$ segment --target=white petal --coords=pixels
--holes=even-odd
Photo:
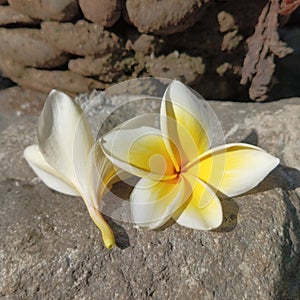
[[[224,194],[230,197],[241,194],[251,189],[261,182],[279,163],[279,159],[269,154],[260,148],[246,144],[238,143],[236,144],[229,144],[214,148],[206,152],[199,159],[198,164],[198,177]],[[193,172],[191,169],[187,172]]]
[[[210,230],[218,227],[221,225],[223,218],[222,207],[220,202],[218,198],[212,190],[204,183],[200,180],[195,178],[191,178],[191,176],[185,176],[185,179],[190,182],[192,179],[193,192],[191,196],[187,202],[188,203],[181,213],[177,219],[176,217],[176,222],[183,226],[190,228],[202,230]]]
[[[183,164],[194,159],[209,148],[212,144],[216,142],[216,134],[222,133],[221,127],[218,120],[213,112],[205,101],[200,99],[188,88],[183,84],[178,81],[173,81],[165,91],[161,107],[161,130],[175,145],[177,147],[180,154],[180,160],[183,161]],[[174,152],[173,148],[167,145],[167,147],[170,152]],[[171,158],[178,160],[175,153]]]
[[[130,202],[133,221],[140,227],[150,229],[154,229],[159,227],[166,223],[172,216],[175,212],[184,202],[188,197],[186,196],[187,192],[184,181],[181,177],[177,179],[162,181],[155,181],[143,178],[137,183],[130,196]]]
[[[84,181],[84,175],[85,164],[90,150],[93,144],[94,140],[91,129],[84,114],[79,106],[63,93],[53,90],[48,96],[39,120],[38,135],[39,146],[45,159],[51,166],[57,170],[77,186],[86,190],[86,184]],[[78,186],[78,182],[82,185]]]
[[[164,138],[159,130],[155,128],[147,126],[140,127],[140,118],[134,118],[124,123],[116,129],[103,136],[101,140],[102,147],[104,152],[111,161],[120,168],[131,174],[141,177],[146,177],[158,180],[164,178],[172,178],[176,176],[173,164],[165,147]]]
[[[38,176],[46,185],[52,189],[62,193],[74,196],[79,196],[78,192],[72,184],[58,172],[47,163],[41,153],[37,145],[33,145],[26,148],[24,152],[24,156],[26,160],[31,167]]]

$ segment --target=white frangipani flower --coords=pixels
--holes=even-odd
[[[115,244],[113,232],[100,213],[99,210],[98,202],[107,190],[107,186],[111,180],[115,177],[116,173],[110,161],[106,158],[98,144],[94,140],[91,128],[84,113],[79,106],[63,93],[54,90],[49,94],[39,119],[38,130],[38,145],[33,145],[26,148],[24,152],[25,158],[34,171],[43,182],[52,189],[62,193],[74,196],[81,196],[86,204],[89,214],[99,229],[101,230],[104,243],[107,248],[112,248]]]
[[[184,85],[177,81],[173,81],[165,91],[162,101],[160,113],[160,130],[146,125],[141,125],[141,118],[131,119],[102,137],[101,141],[103,150],[112,163],[126,171],[141,178],[134,188],[130,196],[133,221],[140,227],[151,229],[157,228],[165,224],[171,217],[180,224],[187,227],[204,230],[210,230],[220,226],[223,218],[222,207],[217,195],[218,191],[230,197],[243,193],[251,189],[264,179],[266,175],[278,165],[279,160],[258,147],[242,143],[226,144],[211,149],[211,141],[214,133],[210,125],[210,121],[197,97]]]

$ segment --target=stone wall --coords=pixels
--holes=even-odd
[[[241,80],[245,55],[245,41],[253,32],[259,16],[267,0],[252,1],[241,0],[238,4],[229,1],[195,0],[180,1],[166,0],[162,1],[118,0],[53,0],[49,1],[1,0],[0,5],[0,69],[1,73],[23,87],[48,92],[53,88],[72,94],[86,92],[95,88],[103,89],[114,83],[135,77],[155,76],[179,79],[202,93],[206,98],[223,99],[248,99],[247,79],[241,86]],[[274,1],[278,4],[279,0]]]

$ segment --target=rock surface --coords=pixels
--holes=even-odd
[[[10,59],[22,66],[30,66],[38,68],[44,68],[46,69],[60,66],[68,61],[68,57],[48,42],[46,37],[40,30],[36,29],[15,29],[11,30],[3,28],[0,28],[0,60],[6,60]]]
[[[38,117],[26,115],[17,116],[14,110],[4,111],[1,104],[0,120],[6,115],[8,123],[4,127],[0,121],[0,154],[1,160],[0,183],[0,225],[2,229],[0,233],[0,296],[4,299],[151,299],[199,299],[204,300],[267,299],[298,299],[300,295],[300,187],[299,127],[300,99],[294,98],[264,104],[250,103],[211,102],[223,125],[228,142],[243,140],[260,146],[281,158],[281,165],[259,186],[243,196],[223,201],[225,216],[231,225],[212,232],[203,232],[184,228],[175,224],[161,231],[139,231],[129,224],[110,221],[119,246],[110,251],[103,249],[100,235],[80,199],[61,195],[50,190],[37,179],[22,157],[23,149],[34,142]],[[0,104],[9,99],[9,92],[3,97],[0,91]],[[29,100],[23,99],[23,104]]]
[[[12,8],[34,19],[43,20],[51,20],[66,21],[71,20],[75,17],[79,15],[79,9],[78,4],[76,0],[55,0],[47,1],[33,0],[29,1],[23,0],[8,0],[8,2]]]
[[[282,41],[281,41],[277,30],[279,26],[279,10],[281,1],[277,0],[272,0],[267,3],[262,11],[257,23],[254,34],[248,38],[246,42],[248,49],[247,55],[245,56],[241,80],[241,84],[245,84],[250,83],[249,94],[250,99],[257,101],[263,101],[268,98],[268,94],[272,81],[272,77],[276,67],[275,61],[275,57],[283,58],[294,51],[289,47]]]
[[[71,95],[73,94],[80,93],[93,90],[95,88],[100,89],[104,89],[104,84],[88,77],[84,77],[79,74],[68,71],[58,71],[60,70],[50,71],[37,69],[20,65],[11,60],[0,60],[0,67],[5,75],[21,86],[33,89],[42,92],[49,93],[53,89],[62,90]]]
[[[81,56],[87,56],[94,55],[98,56],[117,51],[119,47],[119,40],[116,35],[103,29],[103,27],[93,23],[89,23],[85,21],[80,21],[75,24],[70,23],[48,22],[43,22],[41,26],[44,36],[47,36],[48,40],[60,50],[69,53]]]
[[[82,11],[86,19],[96,23],[104,27],[111,27],[117,22],[120,17],[121,13],[121,0],[84,0],[79,0],[79,4]]]
[[[273,0],[243,1],[238,5],[231,1],[189,0],[184,1],[162,0],[158,1],[146,0],[99,0],[76,1],[72,0],[30,0],[0,1],[0,24],[1,28],[0,43],[0,54],[1,66],[11,60],[18,65],[14,68],[11,64],[9,73],[6,69],[0,69],[1,74],[8,76],[18,84],[23,84],[23,80],[18,79],[19,73],[27,66],[34,67],[43,72],[43,78],[47,81],[52,81],[57,72],[66,71],[65,77],[70,77],[70,72],[82,75],[76,79],[76,84],[86,87],[89,80],[95,80],[100,87],[136,77],[161,76],[175,76],[199,91],[207,98],[225,100],[238,99],[246,101],[250,98],[258,100],[272,100],[299,95],[298,64],[298,50],[297,35],[293,32],[299,28],[299,10],[292,15],[283,19],[282,28],[278,29],[279,21],[278,17],[280,0]],[[42,84],[37,84],[29,78],[24,86],[45,91]],[[77,93],[80,89],[73,86],[71,90],[59,85],[66,92]],[[286,31],[289,38],[279,37],[280,32]],[[284,40],[290,48],[284,47],[280,39]],[[282,58],[284,53],[291,52],[292,47],[293,53]],[[178,56],[178,60],[174,59],[173,52]],[[53,76],[47,70],[53,70]],[[283,2],[289,4],[290,0]],[[111,57],[105,62],[107,56]],[[82,82],[77,79],[82,78]]]
[[[0,24],[1,26],[10,24],[14,24],[18,23],[23,24],[35,24],[36,22],[28,16],[21,13],[13,9],[9,6],[0,6]]]
[[[131,23],[135,25],[140,32],[145,33],[151,32],[157,34],[171,34],[183,31],[197,22],[200,18],[204,10],[202,6],[204,1],[198,0],[186,0],[188,1],[175,2],[171,0],[156,1],[146,0],[143,1],[139,0],[126,0],[126,8],[128,17]]]
[[[166,56],[161,56],[157,58],[153,58],[149,57],[146,63],[146,67],[149,73],[154,77],[175,78],[184,82],[189,82],[187,83],[192,84],[195,82],[199,75],[203,75],[205,71],[205,66],[201,57],[192,57],[185,54],[179,54],[177,51]]]

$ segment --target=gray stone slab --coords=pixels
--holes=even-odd
[[[23,149],[34,142],[37,122],[37,117],[24,115],[13,119],[0,133],[0,157],[1,161],[0,182],[0,299],[208,299],[298,299],[300,295],[300,144],[300,98],[294,98],[264,104],[252,103],[211,102],[223,125],[227,141],[245,141],[256,144],[281,159],[281,165],[268,176],[266,180],[253,190],[242,196],[222,201],[227,225],[216,231],[204,232],[185,228],[175,224],[161,231],[139,231],[131,224],[109,221],[115,233],[118,247],[107,251],[102,244],[100,233],[90,218],[81,199],[62,195],[51,190],[38,180],[22,157]]]

